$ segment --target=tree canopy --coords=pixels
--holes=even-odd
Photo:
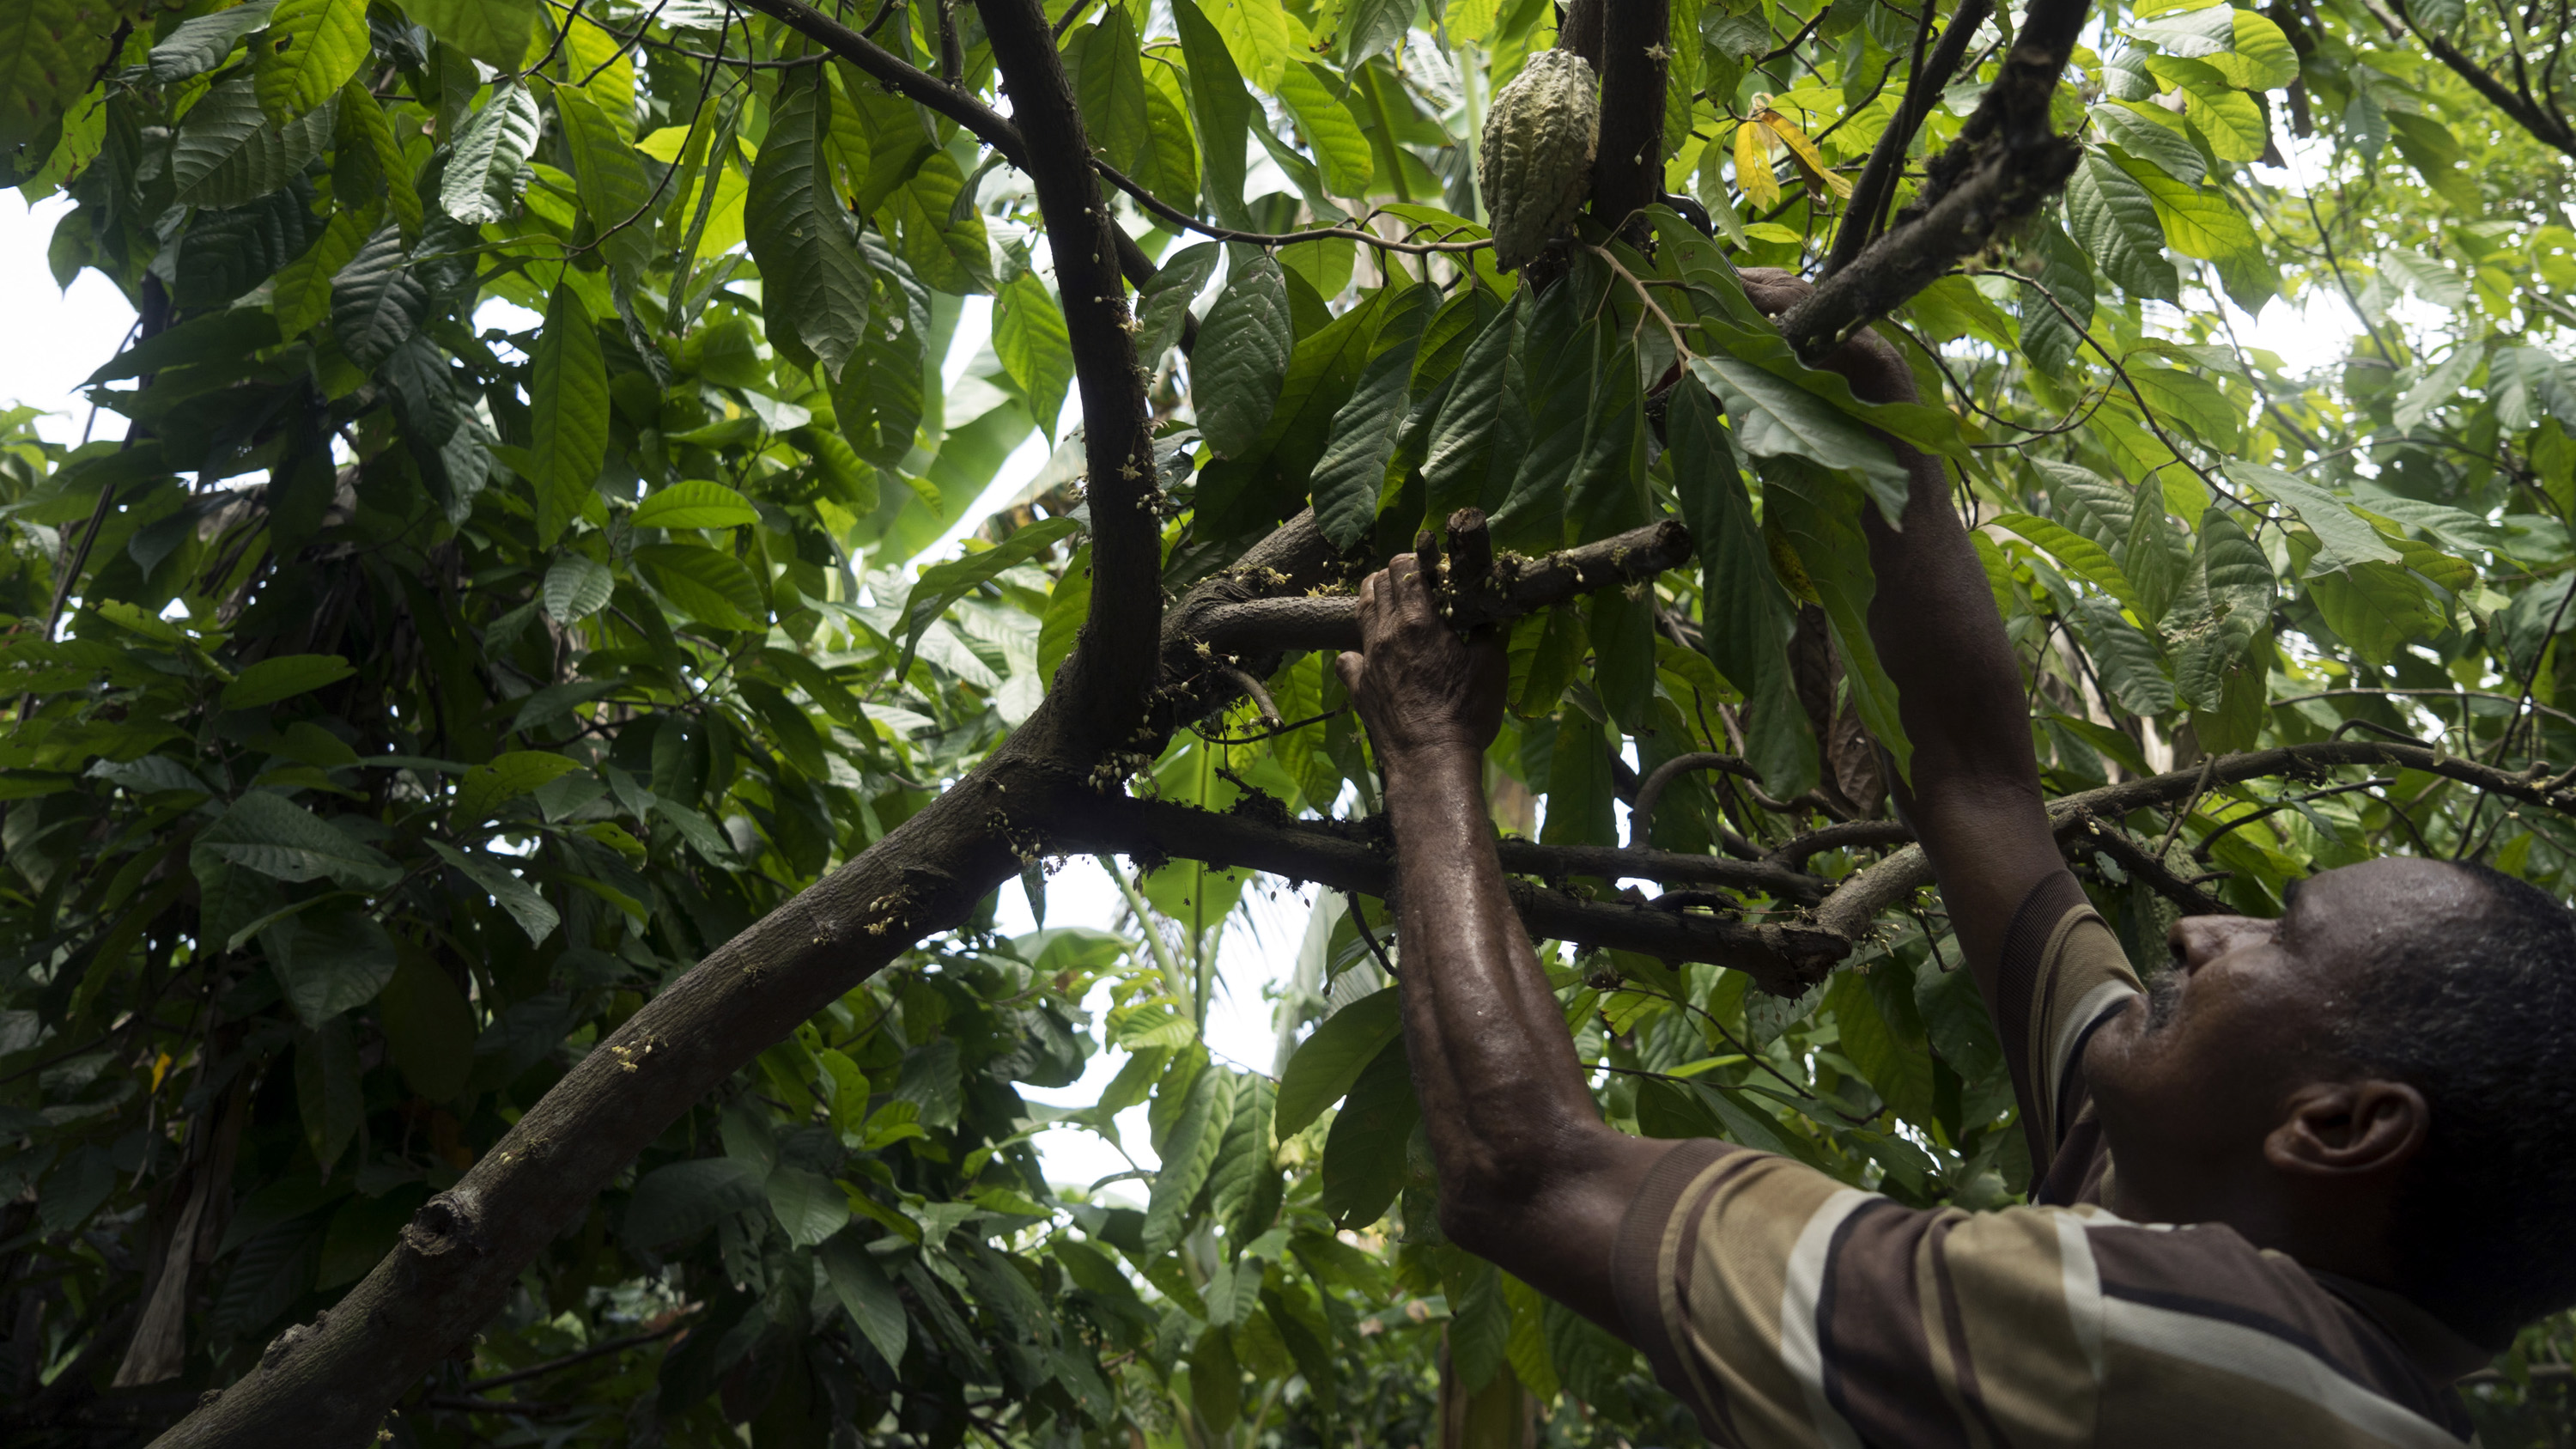
[[[2576,884],[2576,693],[2555,678],[2576,580],[2570,30],[2564,6],[2385,0],[1920,2],[1829,0],[895,0],[23,0],[0,11],[0,171],[29,200],[67,194],[53,280],[97,269],[134,302],[136,331],[86,382],[103,417],[77,448],[0,425],[0,1427],[23,1444],[303,1442],[1150,1446],[1679,1442],[1689,1421],[1617,1340],[1444,1241],[1395,1013],[1390,853],[1365,740],[1330,669],[1362,574],[1420,542],[1458,619],[1508,633],[1511,707],[1487,769],[1506,867],[1610,1121],[1648,1136],[1726,1135],[1912,1204],[2003,1205],[2031,1182],[2000,1052],[1881,772],[1908,768],[1892,690],[1861,624],[1874,590],[1858,519],[1903,491],[1882,433],[1944,457],[2029,681],[2030,725],[2070,861],[2145,971],[2179,912],[2275,910],[2286,882],[2383,851],[2480,858],[2564,895]],[[1582,55],[1602,88],[1588,211],[1535,263],[1494,269],[1476,153],[1493,96],[1549,48]],[[1203,1042],[1218,943],[1256,872],[1325,887],[1281,998],[1278,1060],[1229,1061]],[[2575,1329],[2544,1323],[2467,1389],[2489,1445],[2565,1443]],[[1049,1182],[1032,1143],[1145,1106],[1155,1163],[1124,1184]],[[1043,925],[1046,874],[1068,856],[1102,857],[1130,905],[1119,931]],[[1912,363],[1922,402],[1873,406],[1812,362],[1871,325]],[[2251,316],[2350,319],[2322,362],[2251,346]],[[1820,277],[1813,299],[1775,321],[1745,300],[1742,266]],[[1037,435],[1053,456],[1020,498],[973,519],[1006,456]],[[991,341],[953,381],[945,365],[968,298],[989,298]],[[1106,1054],[1118,1067],[1078,1111],[1028,1102]],[[996,930],[1002,891],[1023,891],[1040,930]]]

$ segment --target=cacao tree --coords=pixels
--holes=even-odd
[[[11,1443],[1241,1444],[1681,1442],[1690,1425],[1624,1345],[1444,1241],[1393,1007],[1402,961],[1368,748],[1332,673],[1358,579],[1400,550],[1436,553],[1453,618],[1509,636],[1512,706],[1487,768],[1506,868],[1612,1122],[1650,1136],[1726,1135],[1913,1204],[2002,1205],[2030,1185],[2000,1053],[1887,789],[1908,751],[1870,640],[1861,512],[1899,494],[1884,435],[1945,457],[2029,679],[2031,727],[2070,861],[2145,971],[2178,913],[2270,910],[2297,876],[2387,850],[2479,858],[2564,893],[2576,851],[2576,702],[2555,685],[2576,549],[2566,16],[2545,7],[2321,0],[2276,5],[1523,0],[869,0],[26,0],[0,13],[0,166],[25,199],[67,196],[52,280],[95,268],[134,302],[136,331],[86,382],[101,416],[77,448],[4,415],[0,538],[0,1420]],[[1226,1060],[1204,1038],[1222,929],[1258,876],[1318,887],[1271,1062]],[[2552,1321],[2469,1386],[2489,1444],[2565,1443],[2571,1330]],[[1035,1144],[1145,1108],[1152,1155],[1123,1182],[1051,1182]],[[1868,406],[1814,362],[1867,326],[1910,359],[1922,402]],[[1129,903],[1117,930],[1043,923],[1049,871],[1101,857]],[[1808,302],[1766,318],[1736,280],[1751,265],[1817,278]],[[2350,339],[2286,360],[2253,329],[2298,314]],[[1052,457],[1006,507],[978,505],[1030,438]],[[991,344],[949,365],[970,298]],[[1501,260],[1489,222],[1546,217]],[[1079,1110],[1021,1095],[1105,1079]],[[999,929],[1012,892],[1041,928]]]

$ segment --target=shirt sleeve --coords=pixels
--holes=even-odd
[[[2035,1170],[2047,1171],[2065,1145],[2089,1097],[2082,1073],[2082,1047],[2093,1030],[2142,992],[2140,983],[2119,943],[2070,872],[2059,871],[2034,886],[2008,926],[1999,962],[1994,1009]]]
[[[2051,1210],[2022,1208],[1988,1214],[1910,1209],[1775,1155],[1699,1140],[1668,1153],[1633,1201],[1614,1252],[1614,1291],[1625,1324],[1664,1385],[1689,1405],[1712,1442],[1741,1449],[1807,1449],[1811,1446],[2089,1445],[2099,1386],[2066,1299],[2066,1252],[2075,1221]]]

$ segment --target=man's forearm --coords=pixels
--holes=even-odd
[[[1399,881],[1399,939],[1407,968],[1403,985],[1404,1017],[1417,1088],[1444,1181],[1456,1170],[1462,1182],[1492,1184],[1521,1179],[1520,1168],[1560,1143],[1567,1130],[1600,1125],[1561,1011],[1505,892],[1482,786],[1480,757],[1460,747],[1385,762],[1387,808],[1396,838]]]
[[[1669,1144],[1631,1139],[1602,1122],[1555,996],[1506,895],[1482,788],[1480,754],[1460,747],[1385,762],[1386,801],[1397,844],[1403,1015],[1411,1067],[1439,1179],[1443,1227],[1453,1239],[1615,1331],[1622,1331],[1599,1246],[1611,1241],[1624,1208]]]

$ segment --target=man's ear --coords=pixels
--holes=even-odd
[[[2402,1168],[2421,1152],[2430,1130],[2430,1111],[2422,1092],[2408,1083],[2367,1078],[2349,1081],[2308,1083],[2293,1092],[2282,1121],[2265,1139],[2265,1157],[2275,1169],[2308,1177],[2346,1177],[2387,1174]]]

